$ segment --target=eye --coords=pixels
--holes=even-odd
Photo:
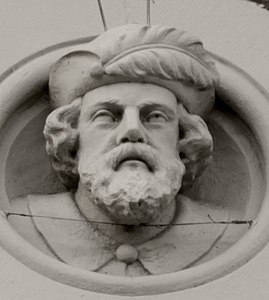
[[[108,110],[102,109],[104,110],[99,110],[99,111],[95,113],[92,119],[92,122],[105,123],[113,123],[117,121],[116,118],[113,113]]]
[[[168,119],[167,115],[164,113],[160,111],[154,111],[150,113],[149,113],[145,119],[146,122],[149,123],[166,123]]]

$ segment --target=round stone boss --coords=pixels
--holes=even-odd
[[[268,218],[269,204],[268,186],[269,156],[269,143],[267,136],[269,129],[268,113],[269,115],[268,94],[258,83],[240,69],[216,55],[211,54],[221,75],[221,83],[217,90],[217,96],[223,104],[231,109],[238,119],[242,119],[254,137],[251,142],[258,153],[259,160],[253,167],[251,163],[252,157],[248,157],[248,167],[250,171],[251,184],[255,187],[251,193],[250,202],[246,204],[246,214],[251,220],[251,227],[245,235],[234,245],[224,253],[203,264],[188,269],[173,273],[146,277],[126,278],[99,274],[79,269],[56,260],[46,255],[30,244],[12,228],[8,220],[8,215],[11,190],[9,185],[12,178],[8,163],[9,153],[22,127],[27,127],[27,120],[21,120],[17,124],[16,111],[24,110],[23,106],[34,99],[40,99],[39,104],[33,107],[29,114],[28,122],[33,119],[33,116],[38,117],[47,109],[47,102],[42,97],[46,89],[50,65],[66,53],[83,48],[84,44],[93,39],[91,38],[61,44],[51,47],[33,55],[11,68],[1,76],[0,91],[0,121],[2,148],[0,167],[1,173],[1,201],[0,205],[2,212],[0,218],[0,244],[10,254],[30,268],[52,279],[80,288],[102,293],[128,295],[142,295],[172,292],[197,286],[218,278],[236,269],[252,258],[265,246],[269,239],[269,222]],[[127,251],[118,251],[117,256],[121,259],[133,260],[137,254],[127,244]],[[223,119],[213,115],[212,118],[218,126],[222,126]],[[12,130],[9,135],[5,135],[8,129],[7,122],[13,122]],[[227,129],[233,138],[233,127]],[[256,175],[256,169],[260,169],[261,174]],[[59,187],[53,186],[54,190],[58,191]]]
[[[136,248],[131,245],[125,244],[123,244],[117,248],[116,252],[115,252],[117,260],[120,261],[124,262],[128,264],[135,262],[138,257],[138,252]]]

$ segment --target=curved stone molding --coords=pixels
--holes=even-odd
[[[10,210],[10,197],[5,180],[7,174],[6,163],[12,145],[21,129],[25,128],[30,121],[42,115],[47,109],[46,99],[35,106],[35,99],[40,99],[46,92],[49,70],[50,65],[65,54],[82,48],[88,40],[79,40],[49,48],[26,59],[10,69],[0,77],[0,97],[1,101],[0,116],[1,139],[2,143],[1,150],[3,154],[0,161],[1,178],[0,183],[1,191],[1,201],[0,206],[2,210],[0,218],[0,243],[3,248],[17,259],[32,269],[54,280],[79,288],[102,293],[128,295],[141,295],[166,293],[185,289],[200,285],[225,275],[241,266],[253,257],[265,246],[269,239],[269,221],[268,217],[269,205],[268,189],[269,153],[269,141],[267,137],[269,130],[269,122],[268,118],[269,108],[268,102],[269,96],[261,86],[244,72],[224,59],[212,54],[221,75],[221,84],[217,91],[218,97],[236,114],[237,118],[243,120],[252,136],[247,136],[251,141],[244,147],[245,139],[238,147],[244,149],[250,149],[244,151],[250,174],[250,180],[253,187],[250,201],[246,206],[246,214],[242,214],[253,219],[252,226],[244,236],[229,249],[220,255],[200,265],[174,273],[146,277],[126,278],[103,275],[79,269],[56,260],[44,254],[25,240],[10,224],[5,212]],[[14,125],[10,135],[4,135],[10,129],[6,125],[12,118],[16,111],[24,108],[27,103],[33,105],[28,121],[22,120],[16,125],[17,118],[13,117]],[[210,118],[219,125],[224,119],[213,114]],[[256,153],[257,157],[248,157],[252,152]],[[254,168],[250,166],[254,160]],[[56,185],[55,190],[60,189]],[[230,126],[227,131],[232,130]]]

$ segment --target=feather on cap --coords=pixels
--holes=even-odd
[[[107,31],[88,44],[83,51],[78,51],[67,54],[52,66],[50,76],[49,84],[52,106],[56,108],[70,103],[77,98],[98,87],[118,82],[141,82],[150,83],[162,86],[173,92],[190,113],[202,115],[212,107],[214,102],[214,89],[219,79],[219,74],[203,45],[201,41],[185,32],[174,28],[161,25],[149,25],[128,24]]]

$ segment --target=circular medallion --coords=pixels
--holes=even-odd
[[[38,53],[26,59],[2,75],[0,85],[0,114],[1,158],[0,162],[1,178],[1,200],[0,207],[3,212],[0,217],[0,242],[2,247],[20,261],[34,270],[52,279],[80,288],[102,293],[132,295],[142,295],[172,292],[197,286],[226,275],[245,263],[259,252],[269,240],[269,221],[268,217],[269,207],[268,182],[269,162],[269,141],[267,137],[269,130],[268,113],[269,115],[268,95],[261,86],[241,70],[225,60],[212,54],[221,75],[221,83],[217,91],[218,104],[208,120],[208,125],[214,139],[215,151],[214,161],[207,173],[188,193],[189,197],[207,198],[209,202],[217,204],[224,201],[224,205],[232,212],[232,225],[245,221],[247,227],[236,243],[219,255],[199,265],[168,274],[131,278],[109,276],[88,271],[63,263],[41,252],[37,247],[32,245],[12,227],[9,214],[13,201],[29,194],[59,192],[64,190],[57,181],[55,175],[49,167],[43,167],[49,162],[45,154],[42,130],[45,118],[49,112],[48,105],[47,83],[50,65],[65,54],[84,47],[89,40],[76,41],[55,46]],[[115,254],[118,260],[130,264],[138,258],[138,251],[131,245],[122,245],[117,249]]]

